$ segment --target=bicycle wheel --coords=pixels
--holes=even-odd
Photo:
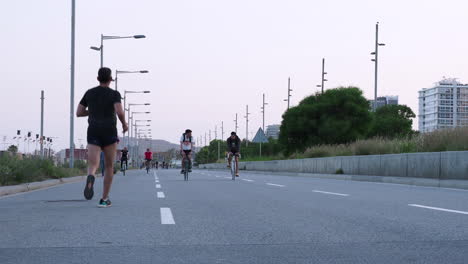
[[[235,157],[233,157],[231,166],[231,170],[232,180],[236,180],[235,179],[236,166]]]

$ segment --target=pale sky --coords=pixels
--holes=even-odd
[[[151,95],[129,95],[128,103],[152,103],[150,107],[138,109],[151,111],[153,138],[177,142],[185,128],[191,128],[196,138],[224,121],[226,133],[234,129],[234,114],[239,113],[239,135],[245,138],[245,106],[250,105],[250,139],[261,125],[262,92],[267,94],[266,125],[280,123],[282,113],[286,110],[287,79],[290,75],[293,91],[291,104],[295,105],[306,96],[318,91],[321,75],[321,58],[326,57],[327,88],[352,85],[360,87],[368,99],[373,98],[373,66],[370,53],[374,50],[375,22],[380,21],[380,41],[386,43],[379,53],[379,95],[398,95],[401,103],[410,106],[417,115],[418,110],[417,91],[424,87],[430,87],[443,76],[459,78],[461,82],[468,83],[468,37],[466,33],[468,2],[461,0],[394,0],[390,1],[342,0],[315,1],[297,0],[278,1],[274,0],[173,0],[167,1],[145,0],[77,0],[76,21],[76,61],[75,108],[85,91],[97,85],[96,78],[99,65],[99,53],[88,48],[99,45],[100,35],[124,35],[145,34],[147,39],[108,40],[104,42],[104,65],[114,70],[150,70],[149,74],[135,74],[119,75],[119,90],[152,90]],[[70,85],[70,0],[28,0],[8,1],[4,0],[0,10],[0,43],[1,109],[0,144],[4,136],[13,137],[17,129],[39,133],[40,119],[40,90],[44,88],[46,95],[45,137],[57,137],[55,146],[57,150],[68,146],[69,137]],[[86,141],[86,118],[75,119],[75,144]]]

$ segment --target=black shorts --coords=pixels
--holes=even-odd
[[[151,162],[153,160],[151,159],[145,159],[146,161]]]
[[[87,143],[89,144],[98,146],[102,148],[103,147],[111,145],[120,141],[117,135],[117,129],[115,128],[97,129],[93,127],[89,126],[87,132]]]
[[[191,150],[183,150],[183,152],[187,155],[189,155],[191,152]]]
[[[237,155],[239,152],[240,151],[234,148],[233,148],[229,151],[235,155]]]

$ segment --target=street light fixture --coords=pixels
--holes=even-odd
[[[322,70],[321,79],[321,83],[322,84],[318,85],[315,86],[321,88],[321,91],[323,94],[324,90],[324,83],[329,80],[325,79],[325,74],[326,76],[327,72],[325,72],[325,58],[323,58],[322,61]]]
[[[136,71],[128,71],[116,70],[115,79],[115,90],[118,90],[118,74],[123,74],[140,73],[146,73],[150,72],[146,70]]]
[[[98,51],[100,51],[100,66],[102,69],[103,65],[103,42],[104,40],[119,39],[133,38],[136,39],[146,38],[146,36],[144,35],[123,36],[106,36],[102,34],[101,35],[101,45],[98,47],[92,46],[89,48]]]
[[[375,51],[370,54],[374,56],[375,57],[370,60],[373,61],[375,65],[374,82],[374,96],[373,111],[376,111],[377,107],[377,97],[378,77],[378,48],[386,45],[383,43],[379,43],[378,37],[379,23],[378,21],[376,24],[376,30],[375,47]]]

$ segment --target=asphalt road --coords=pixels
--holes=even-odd
[[[96,181],[96,194],[92,201],[85,201],[82,194],[84,183],[70,183],[47,189],[0,198],[0,263],[180,263],[426,263],[468,263],[468,191],[400,185],[319,179],[314,178],[242,173],[238,180],[232,182],[228,171],[193,171],[188,182],[175,170],[158,170],[148,174],[144,171],[131,171],[124,177],[117,174],[111,194],[112,208],[100,208],[96,206],[102,190],[102,178]]]

